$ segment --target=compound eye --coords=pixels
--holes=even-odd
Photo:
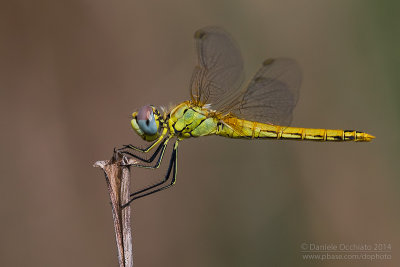
[[[154,117],[153,110],[150,106],[143,106],[138,112],[136,120],[141,130],[147,135],[153,135],[157,133],[157,125]]]

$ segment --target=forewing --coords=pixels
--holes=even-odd
[[[196,45],[198,60],[198,64],[195,68],[192,76],[191,85],[191,92],[192,102],[198,105],[211,104],[213,108],[216,108],[238,89],[243,79],[243,62],[239,48],[229,34],[223,30],[217,27],[206,27],[196,31],[194,36]]]
[[[235,99],[230,106],[230,110],[231,114],[243,119],[265,123],[288,126],[291,123],[293,110],[298,100],[299,90],[301,82],[301,72],[297,63],[293,59],[280,58],[278,59],[269,59],[264,61],[263,65],[253,78],[244,92]]]

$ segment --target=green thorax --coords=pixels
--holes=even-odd
[[[185,102],[175,107],[170,113],[170,117],[168,121],[170,133],[182,138],[196,137],[208,135],[213,134],[217,131],[218,119],[212,117],[208,117],[209,111],[206,109],[196,106],[191,105],[190,102]]]

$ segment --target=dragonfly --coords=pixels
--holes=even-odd
[[[178,153],[178,143],[185,139],[214,135],[231,138],[256,139],[326,141],[338,142],[345,141],[367,142],[376,137],[366,133],[354,130],[343,130],[290,127],[293,111],[298,101],[300,84],[302,79],[301,70],[295,60],[288,58],[273,58],[265,60],[260,68],[247,85],[242,88],[243,74],[243,62],[240,49],[229,33],[218,27],[205,27],[196,31],[194,35],[197,57],[197,64],[194,69],[190,83],[190,99],[169,109],[162,108],[158,109],[152,105],[145,105],[132,114],[131,127],[144,141],[152,142],[147,148],[140,148],[131,144],[123,146],[120,151],[141,161],[141,164],[133,164],[137,167],[157,169],[160,165],[170,140],[175,139],[166,175],[158,182],[131,194],[129,202],[124,205],[125,207],[135,200],[166,189],[174,185],[176,181]],[[149,157],[143,157],[153,149],[154,153]]]

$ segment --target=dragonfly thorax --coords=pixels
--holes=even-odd
[[[170,113],[168,124],[169,130],[171,134],[183,139],[191,137],[195,137],[204,136],[216,133],[217,125],[219,120],[217,116],[211,111],[206,108],[194,105],[187,101],[176,106]]]

